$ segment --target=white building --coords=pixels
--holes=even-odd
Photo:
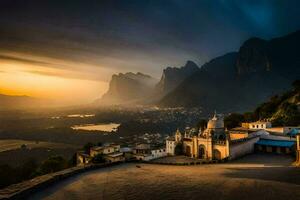
[[[272,126],[271,122],[265,121],[258,121],[256,122],[252,122],[248,124],[249,128],[249,129],[253,129],[255,130],[260,129],[264,129],[271,128]]]
[[[158,149],[152,149],[151,152],[151,159],[155,159],[167,156],[167,153],[165,148],[162,148]]]
[[[134,150],[134,156],[136,159],[137,160],[141,160],[148,161],[159,158],[167,156],[167,153],[165,148],[151,148],[149,144],[140,144],[136,146]]]
[[[167,155],[175,155],[175,149],[177,144],[181,142],[182,138],[182,136],[178,129],[177,130],[174,137],[169,137],[166,141],[166,151]]]

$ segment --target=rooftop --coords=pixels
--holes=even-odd
[[[261,145],[271,146],[280,147],[288,147],[288,148],[292,147],[295,143],[294,141],[289,141],[277,140],[273,140],[261,139],[257,142],[256,143],[256,144]]]
[[[107,157],[116,157],[123,156],[123,153],[121,152],[116,152],[108,154],[104,155]]]

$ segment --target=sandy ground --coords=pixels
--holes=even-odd
[[[187,163],[198,162],[203,161],[203,159],[189,158],[191,157],[181,156],[166,156],[168,157],[159,158],[152,161],[155,163]]]
[[[138,200],[147,199],[151,200],[166,199],[217,199],[222,200],[249,199],[253,200],[264,199],[281,199],[288,200],[300,199],[300,169],[290,166],[293,158],[273,155],[251,155],[232,163],[191,166],[172,166],[149,164],[141,164],[141,168],[137,168],[135,164],[127,164],[85,173],[68,179],[42,191],[33,195],[30,199],[46,199],[50,200],[71,199],[103,199],[110,200],[121,199]]]

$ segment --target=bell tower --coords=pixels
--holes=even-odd
[[[175,134],[175,140],[176,142],[180,142],[182,139],[182,135],[179,130],[178,128]]]

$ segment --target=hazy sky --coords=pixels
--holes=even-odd
[[[130,71],[146,73],[159,78],[164,67],[171,66],[182,66],[188,60],[192,60],[200,65],[214,57],[230,51],[237,51],[242,42],[252,36],[257,36],[267,39],[283,35],[300,29],[300,1],[278,0],[196,0],[109,0],[105,1],[97,0],[84,0],[80,1],[72,0],[0,0],[0,93],[8,94],[29,95],[37,97],[58,98],[70,103],[86,103],[100,97],[107,89],[110,78],[113,73]]]

